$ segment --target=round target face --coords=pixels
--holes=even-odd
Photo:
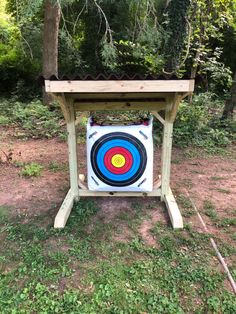
[[[130,185],[137,181],[143,175],[147,162],[147,154],[144,146],[139,139],[127,133],[119,132],[114,132],[105,135],[98,139],[94,144],[91,150],[91,164],[94,172],[99,179],[110,186],[122,187]]]

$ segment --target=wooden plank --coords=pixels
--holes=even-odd
[[[64,94],[63,93],[59,94],[56,94],[50,93],[51,97],[52,95],[53,100],[57,101],[59,104],[63,114],[64,118],[66,122],[69,122],[71,118],[69,107],[67,106],[67,102]]]
[[[155,118],[156,116],[156,119],[160,121],[163,125],[165,124],[165,120],[160,116],[161,115],[157,113],[159,112],[153,111],[151,113]]]
[[[168,193],[169,189],[170,175],[171,160],[172,142],[173,124],[174,123],[170,122],[170,114],[172,114],[168,111],[166,111],[164,128],[163,135],[162,153],[161,170],[161,181],[162,179],[161,188],[161,196],[162,200],[164,200],[164,196]]]
[[[87,187],[85,183],[85,175],[83,174],[79,174],[79,177],[78,182],[79,188],[81,188],[83,190],[87,190]]]
[[[68,80],[64,81],[48,81],[48,79],[45,83],[46,92],[56,93],[60,92],[61,93],[104,93],[108,92],[112,93],[135,92],[133,93],[156,92],[192,92],[194,88],[194,80],[143,80],[113,81],[108,80],[102,81],[72,81]]]
[[[74,200],[74,194],[72,190],[70,189],[67,194],[56,216],[54,222],[54,228],[64,228],[65,226],[73,206]]]
[[[183,95],[176,93],[175,92],[175,96],[174,99],[173,104],[170,109],[170,122],[172,122],[173,123],[176,117],[178,108],[181,101],[182,101],[183,97]]]
[[[156,180],[155,180],[153,184],[153,188],[156,189],[160,187],[161,187],[161,177],[160,174]]]
[[[79,197],[78,182],[78,176],[77,155],[77,139],[76,135],[75,118],[75,114],[73,106],[70,102],[68,105],[70,109],[70,111],[71,117],[69,122],[67,122],[68,140],[68,144],[69,162],[70,182],[70,186],[73,193],[76,199],[80,198]]]
[[[161,190],[159,189],[155,189],[151,192],[109,192],[95,191],[79,189],[80,198],[81,197],[98,197],[98,196],[102,197],[106,196],[115,197],[153,197],[160,196],[161,194]]]
[[[158,111],[163,110],[167,107],[165,102],[159,102],[151,101],[153,102],[133,101],[129,102],[121,101],[114,101],[112,102],[108,101],[104,102],[98,101],[91,102],[75,102],[74,106],[76,111],[89,111],[110,110],[124,111],[131,110],[153,110]]]
[[[173,93],[146,93],[148,92],[140,93],[128,93],[130,92],[124,93],[113,93],[107,92],[105,93],[70,93],[70,97],[74,100],[78,100],[78,101],[86,99],[87,100],[101,100],[105,101],[109,99],[110,100],[124,100],[128,99],[139,100],[146,100],[157,99],[163,98],[161,99],[166,100],[166,97],[171,96],[173,97]]]
[[[182,216],[175,199],[171,189],[169,189],[169,193],[164,196],[164,200],[167,207],[169,216],[173,227],[175,229],[179,228],[183,228],[183,220]]]

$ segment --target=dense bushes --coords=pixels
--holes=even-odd
[[[25,137],[31,137],[35,138],[44,137],[49,138],[55,136],[63,136],[64,132],[62,125],[64,124],[60,110],[54,108],[51,112],[48,107],[43,105],[41,101],[37,100],[33,101],[29,103],[16,102],[3,99],[0,102],[0,125],[9,125],[13,126],[17,128],[23,129],[24,133],[20,132],[21,135]]]
[[[185,147],[192,145],[200,147],[211,148],[222,146],[232,143],[235,139],[236,123],[233,121],[221,120],[221,117],[224,104],[224,99],[220,98],[214,94],[207,92],[194,96],[192,104],[188,104],[186,101],[181,104],[178,112],[174,130],[174,145],[181,147]],[[36,137],[44,137],[63,136],[64,132],[62,125],[64,124],[61,113],[57,106],[50,108],[45,106],[38,100],[27,103],[23,103],[18,101],[2,99],[0,102],[0,125],[11,125],[23,129],[27,136]],[[154,138],[161,143],[161,127],[159,123],[155,121],[155,134],[160,134],[159,138]],[[134,119],[136,113],[139,117],[140,113],[132,112],[128,114],[128,118]]]
[[[37,85],[36,80],[33,79],[39,71],[40,66],[36,58],[31,58],[24,49],[23,43],[25,42],[29,45],[28,41],[24,38],[18,26],[16,26],[15,21],[8,15],[2,13],[0,16],[0,94],[7,96],[11,93],[17,94],[21,99],[29,99],[31,94],[35,95],[35,91],[37,90]],[[36,38],[34,37],[33,41],[35,42]],[[32,47],[36,45],[32,43]],[[31,32],[32,34],[32,27]]]
[[[222,121],[221,118],[224,105],[224,100],[209,92],[205,92],[194,96],[192,104],[188,104],[187,102],[183,102],[180,106],[175,124],[174,143],[179,146],[185,147],[190,145],[194,145],[208,148],[216,146],[224,146],[231,143],[234,139],[235,129],[235,121]]]

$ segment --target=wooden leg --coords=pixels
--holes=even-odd
[[[70,181],[70,185],[72,192],[77,200],[79,199],[78,179],[78,174],[77,155],[77,141],[76,134],[75,121],[74,117],[67,123],[68,139],[68,143],[69,161]]]
[[[74,195],[71,189],[70,189],[65,198],[55,218],[54,223],[54,228],[64,228],[66,224],[67,220],[69,216],[74,203]]]
[[[165,202],[170,218],[173,228],[183,228],[183,220],[175,199],[171,191],[170,186],[170,178],[171,158],[172,144],[173,124],[170,112],[166,112],[164,127],[162,154],[161,178],[161,200]]]
[[[164,126],[163,141],[162,150],[162,154],[161,175],[161,197],[162,201],[164,201],[164,197],[169,191],[170,174],[171,160],[172,143],[173,123],[168,120],[168,115],[167,113]]]
[[[172,193],[171,189],[170,188],[168,194],[164,195],[164,199],[168,212],[172,225],[174,229],[181,228],[183,228],[183,221],[182,216],[179,209],[173,194]]]
[[[79,199],[78,174],[77,157],[77,140],[76,136],[75,117],[74,106],[70,103],[66,103],[66,100],[64,100],[63,105],[65,106],[65,110],[67,119],[68,145],[69,161],[70,183],[70,189],[65,198],[56,216],[54,223],[54,228],[64,228],[71,211],[73,207],[74,201],[80,200]]]

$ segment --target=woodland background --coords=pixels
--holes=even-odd
[[[235,179],[236,159],[235,155],[236,129],[234,111],[236,100],[236,0],[23,0],[0,0],[0,314],[54,313],[65,314],[101,314],[147,313],[176,314],[236,314],[236,299],[228,280],[208,240],[213,237],[235,281],[236,279],[236,214],[235,202],[236,188]],[[46,98],[38,78],[44,76],[74,74],[95,76],[100,73],[133,74],[187,77],[196,77],[194,95],[180,103],[174,130],[171,172],[171,186],[184,220],[184,230],[173,230],[163,204],[156,198],[102,198],[83,198],[74,206],[65,229],[53,229],[53,221],[70,186],[65,122],[59,106]],[[86,174],[86,118],[77,127],[78,165],[80,173]],[[155,149],[154,168],[157,173],[160,166],[162,135],[160,123],[154,123],[154,137]],[[205,233],[194,209],[192,199],[210,231]],[[121,120],[140,117],[141,112],[122,112]],[[109,118],[117,118],[114,112],[106,112]]]
[[[2,98],[1,105],[0,125],[19,123],[29,129],[38,118],[44,128],[45,123],[49,124],[47,136],[57,133],[55,111],[55,107],[46,108],[41,104],[42,88],[37,79],[42,73],[46,78],[51,75],[82,74],[116,73],[120,74],[125,73],[131,75],[136,73],[184,77],[196,77],[196,91],[194,97],[191,97],[181,105],[176,124],[175,143],[185,146],[191,144],[210,147],[226,145],[234,140],[234,128],[233,113],[236,101],[236,0],[230,0],[97,0],[23,0],[2,0],[0,6],[0,94]],[[40,137],[45,132],[39,132]],[[44,98],[44,104],[48,101]]]

